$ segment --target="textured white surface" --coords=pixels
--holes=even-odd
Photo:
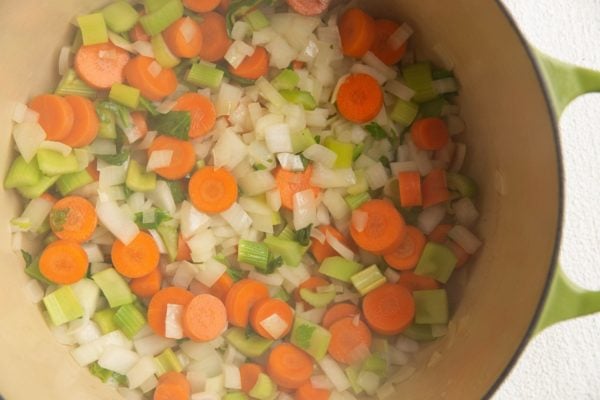
[[[560,125],[566,184],[566,204],[562,246],[560,260],[568,276],[575,282],[586,289],[600,290],[600,245],[600,157],[600,95],[594,94],[578,98],[565,110]],[[513,371],[495,396],[493,400],[536,399],[600,399],[600,313],[553,326],[539,335],[530,343]],[[503,0],[515,18],[518,25],[530,43],[545,53],[568,62],[595,69],[600,70],[600,0]]]

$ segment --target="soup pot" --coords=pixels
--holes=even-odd
[[[569,66],[529,49],[501,4],[491,0],[463,0],[445,1],[423,0],[379,0],[361,2],[371,14],[409,22],[415,30],[416,48],[421,55],[436,59],[431,50],[440,44],[455,61],[455,73],[462,87],[459,103],[469,131],[465,138],[469,149],[467,171],[481,185],[479,234],[485,242],[474,263],[462,271],[451,288],[452,322],[447,336],[424,346],[417,356],[417,370],[411,378],[397,386],[398,397],[409,399],[477,399],[490,395],[508,372],[531,335],[554,322],[600,310],[600,294],[583,291],[568,281],[556,264],[562,213],[562,176],[556,122],[565,106],[579,94],[600,89],[599,73]],[[68,348],[57,343],[47,327],[37,305],[31,304],[24,289],[26,281],[21,256],[12,251],[9,220],[20,212],[22,205],[14,193],[1,190],[0,195],[0,256],[3,262],[0,284],[0,394],[7,400],[51,399],[70,400],[92,399],[107,400],[121,397],[111,388],[102,384],[71,358]],[[0,176],[4,176],[13,156],[10,132],[13,101],[26,102],[31,95],[52,90],[58,78],[56,63],[59,46],[70,41],[73,17],[103,6],[103,0],[64,0],[54,1],[20,0],[0,2],[0,47],[4,56],[0,66],[2,81],[0,94]]]

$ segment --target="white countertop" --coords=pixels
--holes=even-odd
[[[592,94],[576,99],[565,111],[560,122],[561,140],[566,182],[566,203],[562,245],[560,260],[566,273],[574,282],[587,289],[600,290],[600,168],[600,94]],[[556,325],[539,334],[528,346],[514,370],[495,396],[493,400],[542,399],[600,399],[600,313]],[[520,29],[532,45],[549,55],[577,65],[600,70],[600,0],[502,0],[512,13]]]

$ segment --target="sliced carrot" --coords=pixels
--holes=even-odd
[[[332,248],[330,244],[326,240],[322,243],[315,238],[311,238],[311,251],[317,262],[321,263],[324,259],[330,257],[338,255],[338,252]],[[328,233],[333,236],[345,246],[352,249],[353,245],[350,242],[344,235],[331,225],[322,225],[317,228],[325,235]]]
[[[229,71],[236,76],[246,79],[254,80],[266,75],[268,73],[269,63],[269,55],[265,48],[257,46],[253,54],[245,58],[240,65],[236,69],[229,65]]]
[[[355,243],[361,248],[376,254],[381,255],[391,252],[401,244],[406,235],[406,225],[402,216],[390,202],[386,200],[370,200],[359,207],[360,210],[367,213],[367,220],[366,225],[362,231],[358,231],[352,223],[350,226],[350,233]]]
[[[191,172],[195,165],[196,161],[196,154],[192,143],[188,141],[178,139],[174,137],[162,135],[158,135],[154,140],[148,150],[148,156],[150,157],[152,152],[162,150],[169,150],[173,152],[170,165],[166,167],[157,168],[155,171],[158,175],[166,179],[173,180],[178,180],[184,178],[187,174]]]
[[[294,172],[285,170],[280,167],[276,168],[274,175],[280,194],[283,208],[284,207],[291,210],[293,209],[293,198],[295,194],[309,189],[313,190],[316,199],[319,195],[321,191],[318,187],[311,185],[312,173],[313,168],[310,164],[303,172]]]
[[[440,150],[449,142],[449,133],[447,125],[443,119],[432,117],[416,120],[412,125],[410,131],[411,138],[416,147],[429,151]]]
[[[49,216],[49,220],[50,226],[53,232],[58,238],[83,243],[91,238],[96,228],[98,220],[95,208],[89,201],[82,197],[76,196],[67,196],[57,201],[53,206]]]
[[[231,288],[227,294],[225,304],[227,311],[229,321],[232,325],[245,328],[248,324],[250,310],[255,303],[269,296],[268,288],[262,283],[251,279],[244,279],[235,283]]]
[[[454,254],[455,255],[457,259],[456,268],[460,268],[466,264],[470,257],[470,255],[459,245],[455,242],[451,240],[449,240],[446,244]]]
[[[190,398],[191,390],[191,385],[185,376],[181,373],[171,371],[164,374],[160,377],[153,396],[153,400],[187,400]]]
[[[439,224],[439,225],[435,227],[433,231],[428,235],[428,240],[435,243],[444,244],[446,241],[448,236],[448,232],[452,229],[452,225],[450,224]]]
[[[211,62],[216,62],[223,59],[232,42],[227,33],[225,19],[222,15],[215,12],[210,12],[202,15],[203,19],[200,26],[204,40],[203,41],[203,45],[199,55],[201,59]]]
[[[342,46],[343,53],[348,56],[360,58],[372,47],[376,37],[376,27],[374,19],[359,8],[350,8],[342,15],[339,21],[339,30]]]
[[[348,76],[340,86],[337,96],[337,106],[340,113],[343,117],[354,123],[362,124],[371,121],[378,115],[382,108],[383,104],[383,92],[378,82],[372,76],[362,73],[358,73]]]
[[[169,26],[162,34],[165,41],[168,47],[175,56],[185,58],[192,58],[199,55],[203,46],[203,33],[198,23],[189,17],[182,17]]]
[[[203,13],[211,11],[217,8],[220,4],[222,0],[182,0],[185,7],[191,10],[199,13]]]
[[[147,123],[145,113],[139,111],[135,111],[131,113],[131,116],[135,127],[139,133],[141,137],[145,137],[149,129]]]
[[[73,111],[74,119],[72,127],[70,131],[66,137],[60,140],[63,143],[75,148],[83,147],[88,145],[97,137],[100,122],[93,103],[88,99],[82,96],[66,96],[65,99],[69,104]]]
[[[422,183],[423,205],[424,208],[447,202],[450,198],[450,193],[447,187],[446,173],[443,169],[435,168],[424,178]]]
[[[363,314],[370,327],[377,333],[384,335],[395,335],[401,333],[406,327],[410,325],[414,317],[415,311],[415,303],[410,291],[401,285],[387,283],[370,292],[364,297],[362,305]]]
[[[130,57],[128,52],[118,47],[110,42],[106,43],[86,46],[81,46],[77,52],[74,61],[74,68],[80,78],[91,87],[102,90],[110,89],[114,84],[123,82],[124,78],[124,68],[128,64]]]
[[[298,288],[294,292],[294,298],[296,302],[303,302],[303,301],[300,295],[300,289],[307,289],[311,290],[319,287],[330,286],[331,282],[321,277],[317,276],[312,276],[300,284]]]
[[[185,306],[184,313],[182,317],[182,323],[184,334],[192,340],[202,342],[210,341],[218,337],[227,327],[227,313],[223,302],[215,296],[208,294],[201,294],[196,296]]]
[[[191,250],[184,239],[180,232],[178,238],[178,250],[176,258],[176,261],[191,261]]]
[[[397,283],[407,289],[411,292],[421,290],[428,290],[439,289],[441,286],[439,282],[432,278],[415,274],[411,271],[404,271],[400,274],[400,278]]]
[[[418,263],[426,243],[425,235],[417,228],[413,226],[407,226],[407,232],[404,241],[392,252],[384,255],[385,262],[391,267],[397,270],[406,270],[413,269]]]
[[[122,275],[129,278],[137,278],[150,274],[158,265],[160,255],[158,247],[152,236],[145,232],[139,232],[137,236],[130,243],[126,245],[118,239],[114,241],[111,251],[111,256],[112,262],[116,270]]]
[[[299,70],[305,68],[306,64],[305,62],[297,60],[293,60],[291,65],[292,69],[297,70]]]
[[[423,201],[422,197],[421,182],[421,177],[419,172],[415,171],[408,171],[404,172],[400,172],[398,175],[399,195],[400,201],[402,207],[408,207],[421,206]]]
[[[359,308],[355,305],[351,303],[336,303],[327,310],[324,315],[321,324],[324,327],[328,329],[332,324],[341,319],[346,317],[350,317],[352,318],[359,314],[360,312]]]
[[[56,197],[51,194],[47,192],[45,192],[39,197],[49,202],[50,203],[55,204],[58,200]]]
[[[256,302],[250,310],[249,319],[251,325],[255,332],[266,339],[276,340],[288,334],[292,327],[294,313],[291,307],[285,302],[276,298],[266,298]],[[267,329],[265,329],[261,322],[274,315],[276,315],[287,324],[287,329],[282,332],[279,336],[275,337],[270,334]]]
[[[161,68],[154,59],[139,55],[128,62],[124,69],[125,78],[130,85],[140,90],[141,94],[149,100],[159,101],[176,91],[177,85],[177,77],[171,68]]]
[[[371,52],[387,65],[392,65],[398,63],[402,58],[406,52],[407,46],[407,42],[406,42],[397,48],[392,47],[389,42],[390,36],[395,33],[400,26],[399,24],[391,20],[385,19],[380,19],[375,21],[375,39],[370,49]]]
[[[172,286],[162,289],[153,295],[148,305],[147,314],[148,324],[156,334],[165,337],[165,321],[168,304],[180,305],[184,307],[194,298],[194,295],[190,292],[182,288]]]
[[[331,334],[331,338],[328,350],[329,355],[338,362],[345,364],[351,364],[357,361],[357,350],[362,353],[359,349],[369,349],[372,341],[372,335],[368,326],[358,318],[345,317],[332,324],[328,329]]]
[[[189,138],[197,138],[205,135],[211,131],[215,125],[217,116],[215,107],[210,99],[197,93],[189,92],[180,97],[173,108],[174,111],[190,111],[191,122],[189,132]]]
[[[94,181],[98,181],[99,179],[99,172],[97,168],[97,160],[92,160],[94,161],[90,162],[86,168],[86,170],[90,176],[91,176]]]
[[[198,210],[209,213],[217,213],[222,212],[230,208],[237,199],[238,191],[236,180],[232,174],[223,168],[205,167],[196,171],[192,176],[189,182],[188,189],[189,197],[191,202]]]
[[[159,291],[161,287],[162,280],[162,276],[160,268],[155,268],[153,271],[146,275],[138,278],[131,279],[129,286],[133,293],[137,296],[141,298],[146,298],[151,297]]]
[[[39,261],[39,267],[41,274],[51,282],[64,285],[76,283],[86,275],[88,267],[88,256],[80,244],[74,241],[61,239],[53,242],[47,246],[42,252]]]
[[[261,365],[253,363],[245,363],[239,366],[241,381],[241,389],[244,393],[249,394],[256,384],[257,381],[260,374],[263,373],[263,369]]]
[[[145,31],[140,23],[136,23],[129,33],[129,36],[132,42],[141,41],[150,42],[151,38]]]
[[[226,272],[221,275],[221,276],[210,288],[210,292],[212,295],[217,297],[223,301],[225,301],[227,294],[231,288],[233,286],[234,282],[230,275]]]
[[[38,122],[47,134],[47,140],[56,141],[64,139],[70,132],[74,123],[74,113],[72,108],[65,98],[52,94],[43,94],[34,98],[28,103],[28,107],[39,114]]]
[[[229,9],[231,1],[232,0],[221,0],[220,5],[219,3],[218,9],[221,13],[225,14]]]
[[[285,389],[297,389],[305,383],[309,381],[313,371],[313,362],[309,355],[292,344],[286,343],[281,343],[273,348],[268,358],[266,368],[269,375],[277,385]]]
[[[294,399],[297,400],[328,400],[331,395],[331,391],[326,389],[319,388],[315,388],[310,382],[311,381],[307,382],[297,389]]]

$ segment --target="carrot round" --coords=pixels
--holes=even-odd
[[[131,113],[131,115],[134,125],[138,131],[142,138],[143,137],[147,134],[147,133],[149,129],[147,123],[146,118],[144,113],[139,111],[135,111]]]
[[[331,395],[331,391],[326,389],[319,388],[315,388],[310,381],[304,384],[297,389],[294,399],[297,400],[328,400]]]
[[[132,278],[137,278],[150,274],[157,266],[159,261],[160,255],[158,247],[152,236],[144,232],[139,232],[137,236],[130,243],[126,245],[119,240],[114,241],[111,251],[111,256],[112,262],[116,270],[125,277]]]
[[[198,170],[192,176],[189,182],[188,189],[189,196],[192,203],[198,210],[209,213],[217,213],[222,212],[230,208],[237,199],[238,191],[235,177],[229,172],[221,167],[217,169],[209,166]]]
[[[123,82],[124,78],[124,68],[128,64],[130,57],[128,52],[118,47],[110,42],[86,46],[81,46],[77,52],[74,61],[74,68],[80,78],[91,87],[102,90],[110,89],[114,84]]]
[[[162,289],[152,296],[147,309],[147,314],[148,324],[156,334],[165,337],[165,321],[168,304],[173,304],[180,305],[185,307],[194,297],[192,293],[182,288],[176,287],[167,287],[169,288]]]
[[[130,60],[124,68],[125,78],[130,85],[140,90],[141,94],[149,100],[159,101],[176,91],[177,85],[177,77],[171,68],[163,68],[158,65],[154,59],[140,55]],[[153,68],[157,68],[156,72]]]
[[[297,13],[302,15],[311,16],[315,16],[323,13],[329,6],[332,0],[287,0],[288,5]]]
[[[337,104],[340,114],[347,119],[352,122],[360,124],[368,122],[374,119],[379,113],[383,105],[383,92],[378,82],[372,76],[362,73],[349,75],[340,86],[337,97]]]
[[[421,290],[428,290],[439,289],[441,286],[439,282],[432,278],[415,274],[411,271],[405,271],[400,274],[399,280],[397,283],[407,289],[411,292]]]
[[[385,19],[380,19],[375,21],[375,38],[370,50],[371,52],[387,65],[392,65],[398,63],[406,53],[407,46],[406,42],[396,49],[391,46],[389,42],[389,38],[400,26],[399,24],[391,20]]]
[[[215,107],[210,99],[197,93],[190,92],[183,95],[178,99],[173,109],[175,111],[189,111],[191,119],[189,134],[189,138],[197,138],[207,134],[212,130],[215,125],[217,116]]]
[[[98,220],[95,208],[89,201],[82,197],[76,196],[67,196],[57,201],[53,206],[49,215],[49,220],[50,226],[53,232],[58,238],[66,240],[72,240],[76,242],[83,243],[91,238],[96,228]]]
[[[332,306],[326,311],[324,315],[321,323],[323,327],[328,328],[334,323],[343,318],[348,317],[352,318],[360,313],[359,308],[355,305],[351,303],[337,303]]]
[[[45,192],[39,197],[47,201],[52,204],[55,204],[58,200],[56,197],[51,194],[47,192]]]
[[[419,172],[415,171],[407,171],[405,172],[399,172],[398,177],[399,194],[400,202],[402,207],[407,207],[422,206],[422,199],[421,178]]]
[[[229,65],[229,71],[233,74],[241,78],[254,80],[266,75],[268,73],[269,63],[269,55],[265,48],[257,46],[253,54],[245,58],[240,65],[236,69]]]
[[[191,385],[185,376],[181,373],[171,371],[164,374],[160,377],[153,396],[153,400],[188,400],[191,393]]]
[[[397,270],[408,270],[416,267],[427,241],[423,233],[417,228],[413,226],[407,226],[406,235],[404,241],[392,252],[384,255],[385,262],[391,267]]]
[[[435,168],[424,178],[422,184],[423,206],[425,208],[447,202],[450,198],[450,193],[447,187],[446,173],[443,169]]]
[[[344,55],[360,58],[372,47],[376,37],[376,26],[373,18],[359,8],[350,8],[342,15],[339,21],[339,31]]]
[[[311,238],[311,251],[316,261],[320,263],[326,258],[338,255],[337,251],[333,249],[327,241],[321,242],[314,238]],[[322,225],[317,228],[325,235],[328,233],[333,236],[344,245],[349,248],[353,247],[352,246],[348,239],[344,235],[331,225]]]
[[[447,125],[442,119],[434,117],[430,117],[417,120],[412,124],[410,131],[411,138],[415,146],[423,150],[432,151],[441,149],[449,142],[449,133]]]
[[[129,36],[132,42],[141,41],[149,42],[152,38],[146,33],[144,29],[140,23],[136,23],[129,33]]]
[[[277,385],[285,389],[297,389],[305,383],[309,381],[313,371],[313,363],[311,357],[292,344],[287,343],[283,343],[274,347],[269,355],[267,362],[267,371],[269,375]]]
[[[293,198],[296,193],[301,192],[305,190],[312,189],[316,198],[320,194],[320,190],[318,187],[311,185],[312,173],[312,165],[310,165],[302,172],[294,172],[285,170],[279,167],[276,170],[274,174],[275,178],[280,194],[283,208],[284,207],[291,210],[293,209]]]
[[[370,327],[376,332],[382,335],[395,335],[401,333],[406,327],[410,325],[414,317],[415,311],[415,303],[410,291],[401,285],[387,283],[370,292],[364,297],[362,305],[363,314]]]
[[[217,8],[221,2],[221,0],[182,0],[185,7],[191,10],[199,13],[203,13],[211,11]]]
[[[356,244],[363,249],[379,255],[383,255],[392,251],[404,240],[406,233],[406,225],[402,216],[390,202],[385,200],[370,200],[362,205],[359,209],[367,214],[367,220],[366,225],[362,231],[358,231],[352,223],[350,226],[350,232],[353,239]]]
[[[256,384],[260,373],[263,373],[263,368],[259,364],[251,363],[245,363],[239,366],[241,381],[241,389],[244,393],[249,394]]]
[[[176,261],[191,261],[191,250],[184,239],[180,232],[178,238],[178,249],[176,257]]]
[[[65,285],[77,282],[85,276],[88,268],[88,259],[87,254],[79,243],[69,240],[64,240],[60,239],[53,242],[46,247],[42,252],[39,261],[39,268],[42,275],[53,283]]]
[[[303,302],[303,301],[300,295],[300,289],[307,289],[311,290],[320,287],[327,286],[331,284],[331,282],[321,277],[317,276],[312,276],[300,284],[298,288],[294,292],[294,298],[296,302]]]
[[[225,301],[227,294],[235,282],[233,280],[228,273],[223,273],[219,279],[210,287],[210,292],[212,295],[217,297],[223,301]]]
[[[450,224],[439,224],[439,225],[435,227],[433,231],[428,235],[428,240],[435,243],[444,244],[446,241],[448,236],[448,232],[452,229],[452,225]]]
[[[365,347],[369,350],[372,340],[372,335],[370,330],[366,324],[359,319],[349,317],[345,317],[332,324],[329,328],[331,336],[328,352],[332,358],[341,363],[346,364],[351,364],[357,360],[355,356],[357,348]]]
[[[74,113],[72,108],[65,98],[52,94],[43,94],[33,98],[28,104],[28,107],[39,114],[38,122],[44,130],[47,136],[47,140],[58,141],[64,139],[70,132],[74,123]]]
[[[153,271],[146,275],[138,278],[131,279],[129,286],[133,293],[137,296],[141,298],[147,298],[152,296],[160,290],[162,281],[162,276],[161,272],[159,268],[155,268]]]
[[[203,46],[203,36],[202,31],[198,23],[189,17],[182,17],[169,26],[162,34],[165,41],[168,47],[175,56],[185,58],[192,58],[198,56]]]
[[[65,99],[69,104],[73,111],[74,119],[72,127],[67,136],[60,141],[63,143],[75,148],[83,147],[89,145],[97,137],[100,122],[93,103],[87,98],[80,96],[66,96]]]
[[[232,42],[227,33],[225,19],[222,15],[215,12],[210,12],[202,15],[203,19],[200,25],[203,37],[203,45],[199,55],[201,59],[211,62],[216,62],[223,59]]]
[[[178,180],[183,178],[192,171],[196,162],[196,155],[192,143],[169,136],[159,135],[154,140],[148,150],[148,156],[150,157],[152,152],[162,150],[169,150],[173,152],[170,165],[165,167],[157,168],[155,171],[158,175],[166,179],[173,180]]]
[[[268,288],[262,283],[251,279],[244,279],[235,283],[228,292],[226,298],[225,303],[228,319],[232,325],[245,328],[248,324],[250,310],[255,303],[269,296]]]
[[[186,306],[182,318],[182,323],[184,334],[192,340],[202,342],[210,341],[218,337],[227,328],[227,313],[223,302],[215,296],[208,294],[199,294],[192,299]]]
[[[290,306],[285,302],[279,299],[273,298],[266,298],[256,302],[250,310],[249,319],[251,325],[255,332],[266,339],[276,340],[288,334],[292,327],[293,317],[294,313]],[[261,322],[275,314],[287,324],[287,329],[277,337],[273,337],[262,325]]]
[[[226,14],[229,9],[231,1],[232,0],[221,0],[217,10],[224,14]]]

